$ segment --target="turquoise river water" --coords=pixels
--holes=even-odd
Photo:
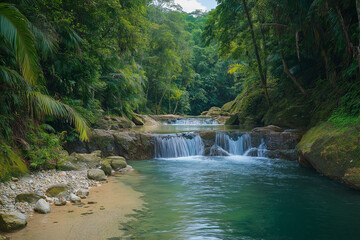
[[[123,176],[124,181],[136,190],[144,193],[143,199],[146,203],[145,210],[138,213],[135,220],[121,227],[126,230],[128,239],[137,239],[258,239],[360,239],[360,196],[359,192],[352,190],[341,184],[320,175],[313,170],[300,167],[296,162],[285,160],[277,160],[265,158],[241,156],[215,157],[192,156],[183,158],[157,159],[142,161],[130,161],[131,165],[140,172],[134,177]]]

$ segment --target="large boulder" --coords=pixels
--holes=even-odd
[[[37,212],[44,214],[49,213],[51,209],[50,206],[50,204],[43,199],[39,199],[36,203],[34,209]]]
[[[41,198],[43,197],[39,194],[34,192],[30,192],[28,193],[24,193],[18,194],[15,198],[15,202],[20,202],[35,203]]]
[[[302,166],[315,168],[320,173],[333,179],[345,182],[349,186],[356,189],[360,189],[360,122],[355,123],[344,127],[338,127],[331,123],[325,122],[310,129],[303,137],[297,147],[298,149],[298,161]]]
[[[105,117],[101,119],[96,123],[96,127],[99,129],[110,130],[118,130],[126,128],[131,128],[135,126],[135,125],[132,121],[125,117],[113,116],[105,116]]]
[[[250,134],[251,136],[252,146],[259,146],[263,140],[268,150],[292,150],[296,148],[296,146],[300,141],[303,134],[301,131],[297,131],[293,130],[292,131],[288,131],[276,126],[271,125],[264,127],[254,128]]]
[[[98,181],[103,181],[107,180],[107,178],[103,170],[99,169],[89,169],[87,172],[87,177],[90,179]]]
[[[111,156],[105,159],[111,162],[111,167],[115,170],[119,170],[125,168],[127,166],[126,159],[124,157],[116,156]]]
[[[111,130],[95,129],[93,131],[92,129],[92,134],[89,142],[86,144],[89,151],[92,151],[101,150],[104,156],[112,155],[116,154],[116,149],[113,135],[116,131]]]
[[[8,213],[10,214],[3,213],[0,213],[0,230],[6,232],[10,232],[16,230],[22,229],[23,228],[27,225],[27,221],[26,216],[20,213],[16,212],[12,213]]]
[[[83,153],[73,153],[69,156],[68,161],[62,162],[60,168],[64,170],[84,170],[90,168],[95,168],[100,165],[101,157],[101,152],[100,150],[96,150],[89,154]]]
[[[67,190],[69,190],[69,187],[67,185],[63,184],[59,184],[51,186],[46,190],[46,195],[48,195],[50,197],[62,197],[66,195],[67,194]]]
[[[100,165],[101,171],[102,169],[107,176],[111,176],[112,175],[112,171],[111,162],[109,161],[102,160]]]

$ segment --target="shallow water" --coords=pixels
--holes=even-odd
[[[143,199],[146,204],[147,210],[137,215],[137,220],[131,222],[124,227],[127,231],[127,237],[134,239],[357,239],[360,235],[360,193],[318,174],[312,170],[299,167],[296,162],[241,156],[232,156],[228,157],[190,157],[171,159],[157,159],[142,161],[130,161],[131,165],[141,173],[135,178],[124,177],[124,181],[136,190],[144,193]]]

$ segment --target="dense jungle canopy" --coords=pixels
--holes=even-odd
[[[216,9],[209,12],[196,11],[188,14],[171,0],[9,0],[0,4],[0,141],[3,154],[12,155],[11,145],[34,169],[52,166],[47,159],[56,159],[63,143],[79,139],[88,140],[91,126],[104,115],[117,115],[131,118],[136,114],[181,114],[198,115],[214,106],[221,107],[224,112],[232,115],[228,123],[248,128],[270,124],[293,128],[308,128],[322,121],[329,121],[341,125],[359,121],[360,109],[360,84],[359,80],[360,52],[359,48],[360,0],[219,0]]]

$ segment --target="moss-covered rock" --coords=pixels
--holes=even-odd
[[[132,120],[135,125],[143,125],[145,124],[145,120],[141,115],[133,113]]]
[[[36,203],[41,197],[40,195],[34,192],[30,192],[28,193],[24,193],[18,194],[15,198],[15,202],[23,202],[32,203]]]
[[[4,181],[9,179],[13,176],[20,176],[24,174],[29,172],[28,168],[27,167],[22,160],[11,148],[11,147],[1,142],[0,143],[0,181]]]
[[[95,127],[99,129],[112,130],[116,130],[130,128],[134,127],[135,125],[131,120],[126,117],[114,116],[105,116],[105,117],[99,120],[95,125]]]
[[[27,221],[25,215],[15,212],[16,213],[11,213],[7,214],[3,213],[0,213],[0,230],[5,232],[9,232],[17,230],[24,228],[27,224]]]
[[[351,187],[360,189],[360,170],[360,122],[344,127],[336,127],[331,123],[325,122],[309,130],[303,137],[297,147],[298,148],[299,156],[298,160],[301,165],[306,166],[311,166],[321,173],[333,179],[343,181]]]
[[[112,160],[111,165],[114,170],[119,170],[125,168],[127,165],[126,161],[122,160]]]
[[[46,194],[51,197],[57,197],[66,195],[68,188],[68,186],[64,184],[57,184],[59,185],[54,185],[50,187],[46,190]]]
[[[101,152],[100,150],[96,150],[89,154],[81,153],[73,153],[69,156],[67,161],[62,161],[59,165],[59,169],[64,170],[82,170],[90,168],[95,168],[100,165],[101,157]]]
[[[103,170],[99,169],[89,169],[87,172],[87,177],[90,179],[98,181],[106,181],[107,179],[107,178]]]
[[[111,161],[104,160],[102,161],[101,161],[100,165],[100,169],[104,171],[104,172],[107,176],[111,176],[112,174],[112,172]]]

